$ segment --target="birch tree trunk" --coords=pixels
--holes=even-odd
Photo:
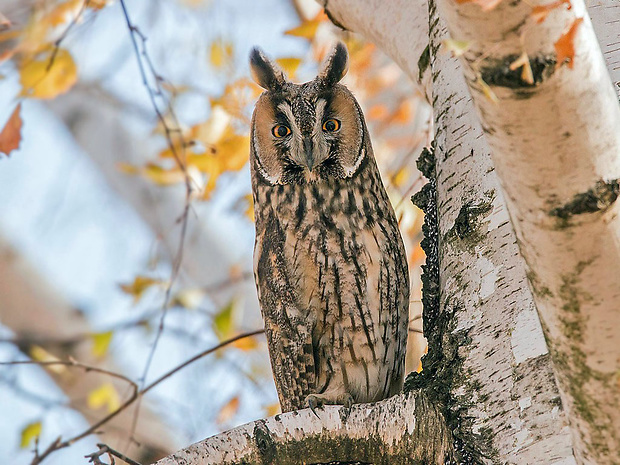
[[[620,173],[620,109],[596,37],[582,2],[572,2],[572,9],[555,8],[544,22],[536,25],[532,19],[532,2],[502,2],[494,9],[486,12],[476,5],[459,5],[450,0],[438,0],[454,40],[467,42],[470,48],[463,56],[465,75],[492,150],[494,163],[509,201],[509,210],[517,231],[521,251],[528,265],[528,273],[550,348],[564,403],[569,412],[576,455],[581,463],[616,463],[620,454],[620,386],[618,379],[620,312],[618,304],[620,297],[620,208],[617,202]],[[564,32],[575,27],[574,45],[575,53],[566,66],[554,46]],[[533,82],[528,83],[520,69],[511,70],[509,66],[525,51],[533,72]],[[489,98],[489,89],[498,97],[496,102]]]
[[[613,433],[605,432],[601,439],[609,448],[601,454],[589,435],[581,435],[580,427],[593,431],[581,418],[573,419],[574,399],[566,387],[566,366],[575,367],[574,352],[563,365],[561,347],[552,336],[553,351],[550,355],[543,333],[535,301],[542,302],[541,315],[559,310],[540,297],[539,278],[533,281],[534,296],[528,285],[528,273],[518,245],[527,258],[539,257],[556,263],[539,263],[546,279],[570,276],[568,286],[582,286],[587,272],[575,275],[572,258],[554,256],[542,246],[557,250],[544,236],[550,232],[541,215],[526,211],[515,216],[521,235],[527,224],[540,243],[517,241],[499,181],[491,161],[491,155],[458,62],[440,49],[447,32],[431,1],[430,12],[420,10],[422,2],[394,2],[399,8],[373,1],[324,0],[327,15],[340,27],[369,36],[415,80],[431,71],[436,132],[435,151],[422,156],[418,165],[431,181],[415,199],[426,212],[425,236],[424,317],[429,349],[421,375],[410,375],[406,381],[407,400],[396,398],[368,406],[353,406],[352,419],[364,408],[387,413],[395,422],[386,421],[382,442],[393,441],[395,427],[405,441],[421,440],[427,449],[439,452],[419,462],[411,443],[394,442],[409,454],[406,461],[383,443],[379,459],[364,451],[365,444],[376,444],[375,423],[366,426],[353,423],[342,444],[348,454],[334,454],[332,444],[342,438],[345,412],[337,407],[327,407],[319,421],[305,410],[255,422],[206,440],[163,460],[160,464],[239,463],[251,457],[253,462],[267,463],[276,449],[283,463],[302,457],[311,461],[352,460],[397,463],[482,463],[557,464],[590,463],[595,455],[600,463],[613,463]],[[521,128],[537,123],[542,129],[530,128],[547,150],[534,159],[546,168],[546,186],[539,185],[539,198],[557,191],[565,193],[543,211],[559,208],[580,190],[565,186],[580,178],[572,172],[585,167],[571,159],[572,167],[556,159],[573,153],[556,136],[559,124],[573,125],[556,112],[552,125],[545,127],[535,113],[548,114],[549,106],[569,111],[560,97],[561,85],[557,95],[532,104],[512,99],[513,120],[502,114],[502,96],[499,105],[487,110],[496,120],[483,119],[485,131],[492,127],[504,133],[503,145],[523,151],[507,124],[519,118],[519,103],[532,106],[519,123],[520,138],[531,142]],[[613,150],[618,155],[615,98],[609,103],[609,82],[598,51],[589,51],[590,75],[581,74],[572,94],[587,86],[594,101],[605,109],[603,123],[592,112],[579,115],[574,133],[566,137],[595,161],[586,173],[615,176]],[[608,226],[593,232],[603,234],[603,244],[583,243],[584,236],[570,238],[575,219],[568,217],[564,228],[551,230],[574,247],[582,240],[581,256],[596,253],[595,247],[608,246],[613,253],[619,242],[613,242],[613,199],[590,214],[594,221]],[[505,14],[470,29],[478,56],[484,48],[486,57],[494,56],[496,48],[478,38],[484,30],[516,19]],[[430,16],[430,46],[427,60],[420,59],[418,18]],[[616,370],[615,362],[607,358],[611,338],[589,347],[587,357]],[[601,392],[582,387],[593,398],[585,400],[601,408],[597,399],[614,402],[609,396],[611,377]],[[580,306],[593,306],[581,292],[570,291]],[[366,428],[368,440],[359,444],[350,439],[360,437],[358,428]],[[588,382],[600,382],[585,357],[577,357],[594,376]],[[606,135],[584,123],[586,116],[606,130]],[[573,110],[585,111],[583,100],[572,98]],[[527,92],[544,94],[554,87],[545,85]],[[521,173],[513,183],[541,173]],[[618,267],[611,261],[608,275],[616,277]],[[323,455],[298,455],[325,447]],[[508,189],[509,204],[514,210],[515,194]],[[611,297],[609,278],[601,288]],[[599,255],[590,255],[588,260],[610,260]],[[564,391],[560,391],[556,378],[557,367]],[[316,422],[321,421],[321,435],[315,434]],[[606,320],[617,334],[618,323]],[[423,434],[411,434],[410,423]],[[502,148],[500,135],[495,135],[496,144]],[[540,209],[541,199],[530,200]],[[264,424],[269,439],[265,448]],[[573,341],[562,341],[569,350]],[[611,315],[604,311],[595,318]],[[602,137],[590,141],[590,134]],[[523,252],[530,245],[535,252]],[[561,299],[561,287],[554,290]],[[408,31],[408,21],[416,21]],[[394,409],[394,400],[402,407]]]

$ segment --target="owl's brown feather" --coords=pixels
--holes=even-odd
[[[251,163],[256,223],[255,274],[276,385],[283,411],[304,408],[311,398],[324,403],[374,402],[397,393],[402,386],[408,322],[409,280],[405,253],[397,222],[374,159],[368,133],[359,106],[348,90],[339,84],[326,85],[316,81],[302,85],[284,84],[282,88],[265,92],[258,104],[253,117]],[[292,128],[290,139],[281,140],[268,132],[274,125],[288,123]],[[333,133],[316,132],[322,121],[335,117],[343,127]],[[290,152],[304,148],[292,138],[312,138],[316,154]],[[304,156],[321,161],[312,169],[303,166]],[[326,69],[322,74],[332,77],[344,71]],[[334,66],[344,66],[341,58],[331,60]],[[308,105],[316,105],[316,111],[307,112]]]

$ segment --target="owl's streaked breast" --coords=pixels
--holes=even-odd
[[[394,377],[402,376],[403,337],[393,337],[406,330],[408,299],[408,277],[401,238],[394,222],[386,220],[394,213],[382,211],[388,201],[373,160],[353,179],[332,179],[320,182],[271,186],[259,183],[256,187],[257,203],[262,206],[257,214],[257,231],[267,215],[276,220],[282,232],[283,249],[293,291],[297,298],[296,314],[288,314],[291,323],[302,322],[311,327],[315,362],[316,388],[319,393],[326,388],[332,377],[341,376],[357,403],[375,401],[393,394]],[[257,236],[257,244],[264,240]]]

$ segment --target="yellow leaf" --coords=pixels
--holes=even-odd
[[[132,283],[124,284],[120,284],[120,288],[126,293],[134,296],[134,303],[137,303],[140,299],[145,291],[152,286],[157,285],[161,285],[162,281],[151,278],[144,276],[136,276]]]
[[[236,305],[234,298],[224,307],[217,313],[213,320],[213,326],[215,331],[220,339],[220,340],[224,340],[229,338],[232,333],[234,329],[233,315]]]
[[[91,8],[94,10],[98,10],[102,9],[107,6],[112,1],[110,0],[90,0],[88,4],[89,8]]]
[[[322,21],[315,19],[305,21],[297,27],[290,29],[284,32],[285,36],[286,35],[294,36],[304,38],[309,40],[313,40],[316,34],[319,25]]]
[[[74,85],[77,80],[77,68],[72,56],[66,49],[58,49],[54,56],[53,47],[37,59],[27,61],[20,66],[20,81],[22,88],[20,95],[44,99],[50,99],[69,90]]]
[[[42,423],[39,421],[30,423],[24,427],[21,431],[20,448],[24,449],[28,447],[34,439],[40,436],[42,428]]]
[[[245,337],[234,342],[232,345],[237,348],[244,351],[250,351],[255,349],[258,348],[258,343],[255,337]]]
[[[499,100],[493,91],[488,85],[482,78],[481,76],[478,76],[476,83],[480,86],[480,88],[487,99],[491,101],[492,103],[497,104],[499,103]]]
[[[107,332],[93,334],[92,338],[93,342],[92,351],[93,355],[98,358],[104,357],[107,353],[113,334],[112,330]]]
[[[181,169],[177,167],[171,169],[167,169],[153,163],[148,163],[141,171],[144,176],[145,176],[156,184],[164,186],[181,183],[185,180],[185,175]]]
[[[124,162],[118,162],[116,166],[118,170],[126,174],[132,175],[136,175],[140,173],[140,168],[134,165]]]
[[[120,399],[115,387],[112,383],[106,383],[95,389],[88,394],[87,400],[87,404],[91,409],[96,410],[106,406],[106,410],[110,413],[116,410],[120,407]]]
[[[510,64],[509,68],[514,71],[520,67],[522,67],[521,79],[525,82],[532,84],[534,83],[533,73],[531,67],[528,55],[524,50],[523,52],[514,62]]]
[[[452,52],[453,56],[458,57],[464,54],[468,50],[470,46],[470,42],[451,39],[447,39],[443,41],[443,45],[445,46],[448,51]]]
[[[278,414],[281,413],[280,403],[275,403],[269,405],[265,407],[265,411],[266,411],[268,417],[270,417]]]
[[[172,305],[177,305],[189,309],[193,309],[199,306],[203,300],[206,294],[204,290],[197,288],[192,289],[186,289],[179,292],[173,297],[172,301]]]
[[[244,196],[244,197],[247,202],[247,207],[244,213],[249,218],[251,222],[255,222],[255,216],[254,209],[253,196],[252,194],[248,194]]]
[[[235,396],[226,403],[221,409],[216,418],[216,423],[221,424],[225,423],[232,419],[232,418],[237,412],[239,408],[240,402],[239,397]]]
[[[281,67],[289,78],[293,79],[297,70],[300,65],[302,60],[300,58],[292,57],[286,57],[282,58],[279,58],[275,60],[277,64]]]
[[[30,348],[29,353],[30,357],[35,361],[44,362],[56,362],[61,360],[41,347],[34,345]],[[57,364],[59,365],[51,365],[47,366],[47,369],[55,373],[61,373],[66,371],[67,367],[63,365]]]
[[[406,181],[408,177],[409,173],[406,167],[402,167],[397,173],[396,172],[392,178],[392,183],[397,187],[401,188]]]
[[[12,113],[4,127],[0,133],[0,153],[5,153],[8,157],[12,151],[18,149],[21,141],[21,130],[23,122],[20,114],[21,108],[21,104],[20,102]]]
[[[231,42],[220,40],[216,40],[211,44],[210,53],[210,63],[216,68],[222,68],[231,64],[233,56],[233,46]]]

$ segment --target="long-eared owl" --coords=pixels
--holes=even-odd
[[[377,401],[398,393],[402,387],[408,326],[409,280],[406,257],[396,218],[378,171],[365,121],[359,104],[349,90],[339,82],[347,71],[348,55],[345,45],[338,43],[315,80],[299,85],[288,81],[281,69],[256,48],[251,52],[250,63],[254,80],[266,90],[259,98],[252,118],[250,159],[256,223],[254,271],[276,386],[283,412],[328,404],[351,404]]]

